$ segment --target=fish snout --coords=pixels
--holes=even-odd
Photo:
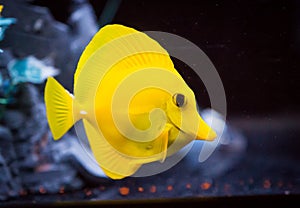
[[[196,136],[195,139],[198,140],[202,140],[213,141],[217,136],[216,132],[199,116],[199,123],[198,121],[199,125],[198,130],[195,136]]]
[[[189,125],[183,125],[181,130],[196,140],[200,140],[213,141],[217,136],[216,132],[197,114],[196,116],[192,116],[193,118],[194,119],[189,119]],[[193,121],[193,123],[190,122]]]

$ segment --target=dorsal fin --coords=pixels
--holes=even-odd
[[[173,62],[170,58],[168,53],[158,42],[146,35],[146,34],[125,26],[119,25],[107,25],[99,31],[88,45],[83,53],[82,57],[80,59],[74,78],[74,94],[78,102],[82,103],[94,96],[97,89],[104,76],[108,72],[113,70],[116,75],[113,81],[122,76],[126,76],[124,73],[129,73],[130,69],[132,71],[145,68],[146,67],[154,67],[163,68],[171,71],[180,76],[178,72],[174,68]],[[122,75],[118,72],[124,72]]]
[[[132,28],[117,24],[112,24],[114,25],[108,25],[99,30],[92,39],[86,47],[81,56],[77,65],[77,68],[75,72],[74,79],[74,88],[75,90],[76,83],[79,75],[82,69],[86,62],[93,53],[98,49],[107,43],[119,37],[133,33],[139,32],[138,31]]]

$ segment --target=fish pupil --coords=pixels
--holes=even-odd
[[[181,94],[176,94],[175,97],[175,102],[176,106],[181,107],[184,105],[185,101],[185,96]]]

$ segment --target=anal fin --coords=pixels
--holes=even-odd
[[[139,168],[142,165],[136,162],[134,158],[127,157],[121,154],[110,145],[104,137],[100,134],[99,130],[95,129],[93,125],[88,122],[87,120],[83,120],[85,130],[94,156],[99,166],[100,166],[107,176],[113,179],[121,179],[128,176],[133,175]]]

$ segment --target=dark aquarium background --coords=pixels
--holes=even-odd
[[[249,1],[232,0],[228,1],[192,0],[183,1],[67,0],[0,0],[0,5],[4,5],[0,19],[0,50],[0,104],[0,207],[47,206],[121,206],[148,205],[157,206],[164,205],[191,206],[249,206],[250,201],[258,204],[284,202],[286,206],[300,197],[300,168],[299,164],[300,130],[299,90],[300,86],[300,3],[296,1],[259,0]],[[216,68],[224,85],[227,102],[226,130],[223,135],[223,140],[208,160],[202,163],[198,163],[200,145],[195,144],[187,156],[171,169],[157,175],[146,177],[130,177],[115,181],[102,177],[86,159],[86,154],[72,129],[59,141],[53,141],[47,122],[43,95],[46,76],[55,76],[62,85],[72,92],[74,71],[80,55],[94,34],[103,26],[110,23],[117,23],[132,27],[142,31],[161,31],[176,34],[191,41],[204,51]],[[205,114],[210,107],[208,94],[202,82],[186,64],[172,57],[176,68],[195,93],[201,113]]]

